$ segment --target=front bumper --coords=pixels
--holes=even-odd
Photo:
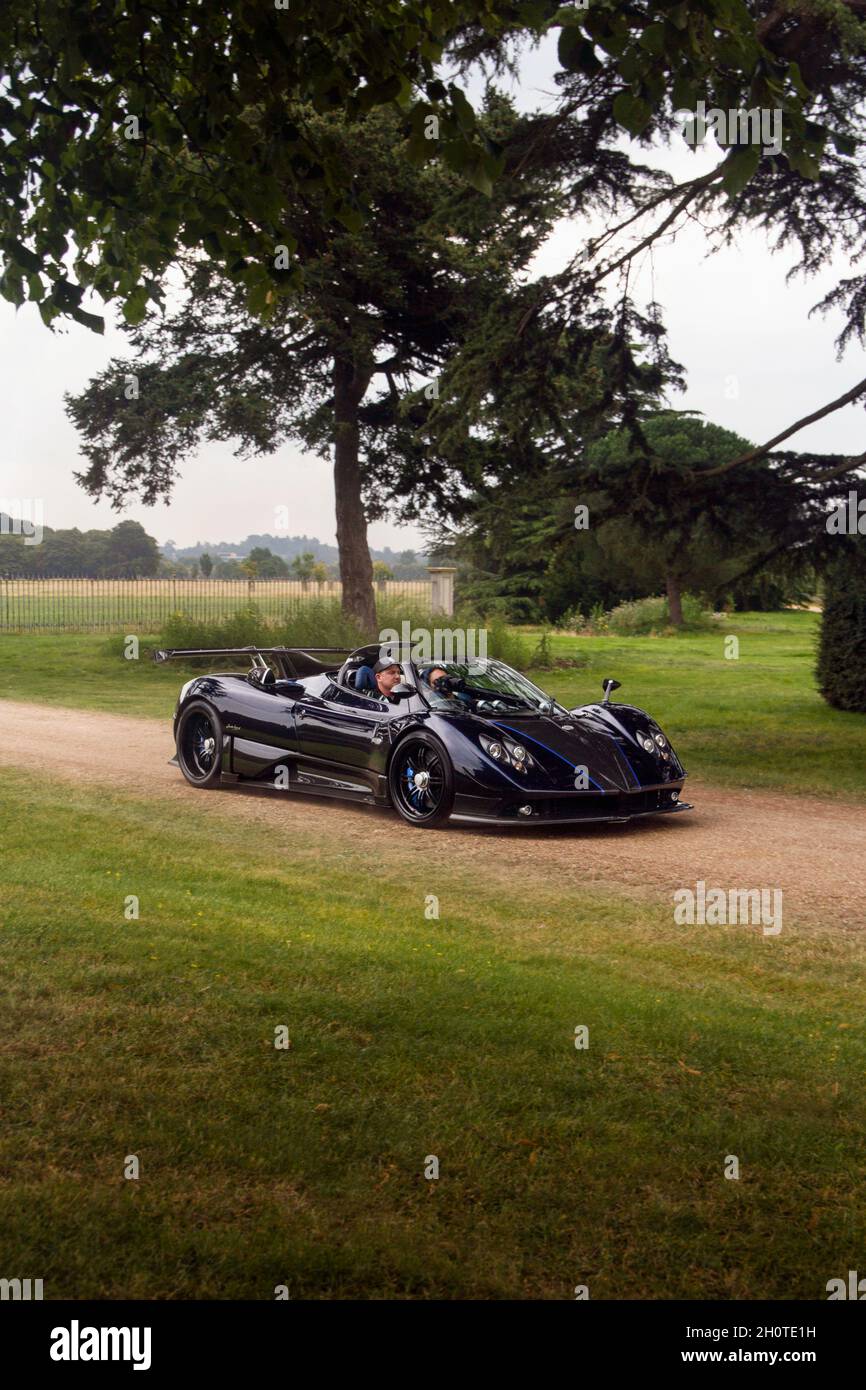
[[[522,800],[456,796],[451,821],[481,824],[532,826],[537,825],[566,825],[596,823],[624,823],[638,817],[671,813],[693,809],[690,803],[679,800],[681,788],[668,785],[637,789],[633,791],[550,795],[527,793]],[[531,807],[531,814],[521,814],[520,807]]]

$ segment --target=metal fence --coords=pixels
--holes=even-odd
[[[319,582],[282,579],[231,580],[202,578],[97,579],[65,577],[0,577],[0,631],[15,632],[35,630],[56,631],[157,632],[172,614],[183,614],[194,620],[223,620],[253,604],[263,616],[279,620],[296,615],[307,605],[314,603],[340,605],[343,585],[338,581]],[[438,582],[433,575],[430,580],[379,581],[374,585],[378,602],[384,606],[403,603],[415,610],[439,607],[434,591]]]

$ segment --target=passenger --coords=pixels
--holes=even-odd
[[[449,677],[446,669],[440,666],[433,666],[422,673],[422,677],[428,684],[435,695],[442,699],[447,699],[456,704],[468,705],[472,702],[462,691],[452,689],[449,684],[442,685],[443,678]]]
[[[375,676],[371,667],[365,664],[359,667],[356,673],[354,683],[355,689],[361,693],[368,694],[373,694],[377,691]]]
[[[449,698],[453,698],[453,692],[446,688],[441,690],[437,689],[437,685],[440,679],[447,676],[446,670],[442,667],[434,666],[424,673],[424,678],[430,686],[433,691],[442,697]]]

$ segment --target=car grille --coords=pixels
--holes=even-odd
[[[589,819],[611,816],[615,817],[632,815],[653,811],[672,806],[670,791],[663,789],[628,793],[583,794],[575,797],[545,798],[527,798],[527,804],[532,804],[533,816],[525,818],[528,823],[531,819],[558,820]],[[507,808],[506,814],[518,817],[517,804]]]

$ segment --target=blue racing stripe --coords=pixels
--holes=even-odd
[[[633,767],[628,757],[620,739],[615,739],[614,741],[622,754],[632,775],[635,779],[637,786],[643,786]]]
[[[490,721],[496,726],[511,732],[517,736],[521,742],[528,740],[550,752],[565,762],[575,771],[582,766],[574,763],[556,750],[550,747],[532,736],[496,721]],[[588,780],[603,794],[609,794],[600,785],[587,773]]]

